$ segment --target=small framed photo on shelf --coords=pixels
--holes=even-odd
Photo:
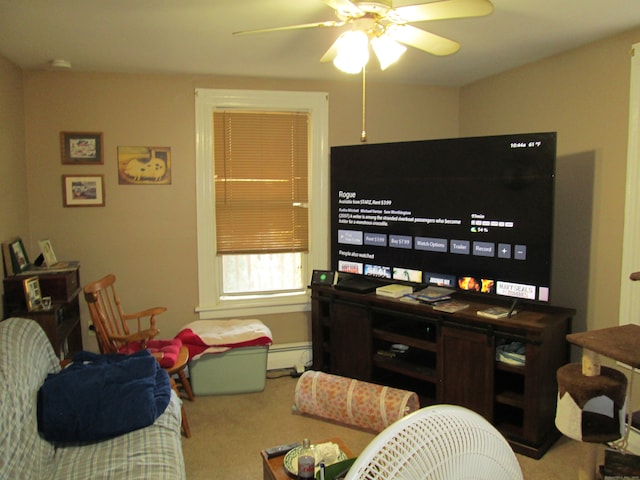
[[[104,164],[103,153],[103,136],[101,132],[90,132],[86,133],[78,132],[60,132],[62,164],[72,164],[77,165],[81,164],[90,165]]]
[[[42,296],[39,283],[39,280],[37,276],[26,278],[23,282],[26,302],[28,311],[42,310]]]
[[[105,205],[104,175],[62,175],[63,203],[63,207],[99,207]]]
[[[5,270],[10,266],[11,274],[15,275],[19,274],[28,268],[30,264],[24,245],[21,238],[16,238],[5,244],[3,244],[3,253],[5,264]]]
[[[44,259],[45,264],[47,267],[51,267],[58,263],[57,258],[52,247],[50,239],[43,239],[38,241],[40,249]]]

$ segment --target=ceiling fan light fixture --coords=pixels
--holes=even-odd
[[[407,50],[405,46],[392,39],[388,34],[385,33],[371,39],[371,45],[383,71],[398,60]]]
[[[355,74],[361,72],[363,67],[368,63],[369,57],[368,37],[366,33],[360,30],[352,30],[344,33],[340,36],[337,42],[337,53],[333,61],[334,65],[340,70],[346,73]]]

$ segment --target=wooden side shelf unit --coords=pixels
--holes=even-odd
[[[360,294],[337,290],[330,286],[312,285],[312,317],[313,369],[414,391],[420,396],[422,406],[441,403],[462,405],[480,413],[497,427],[517,452],[535,458],[540,458],[560,436],[554,424],[557,393],[556,370],[569,361],[569,346],[565,338],[571,331],[571,323],[576,310],[543,305],[528,305],[511,318],[489,319],[477,316],[476,311],[493,306],[487,301],[458,295],[457,299],[469,303],[469,308],[452,314],[436,311],[429,305],[378,296],[374,293]],[[496,361],[496,347],[515,341],[525,344],[526,365],[515,365]],[[390,353],[395,343],[408,347],[405,353],[397,354]]]
[[[80,285],[79,268],[73,268],[59,272],[33,272],[7,277],[3,279],[4,295],[4,318],[17,317],[32,319],[38,322],[46,333],[58,357],[62,359],[83,349],[80,316],[79,294],[81,289]],[[52,306],[49,310],[29,311],[27,309],[23,284],[24,279],[38,275],[42,296],[52,296]]]

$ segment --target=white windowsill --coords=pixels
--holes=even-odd
[[[270,300],[262,300],[255,302],[249,302],[240,300],[234,301],[227,301],[218,305],[209,306],[205,305],[197,306],[195,310],[200,319],[210,319],[225,318],[244,317],[258,315],[290,313],[310,311],[310,306],[309,295],[305,293],[294,297],[281,298]]]

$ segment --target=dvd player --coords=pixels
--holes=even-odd
[[[376,280],[360,277],[350,277],[348,278],[340,279],[334,286],[336,289],[358,293],[369,293],[374,291],[383,284]]]

